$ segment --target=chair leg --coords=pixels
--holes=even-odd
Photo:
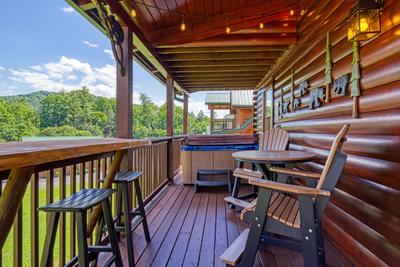
[[[118,267],[122,267],[123,265],[121,256],[118,244],[116,232],[114,226],[111,210],[110,203],[108,199],[107,199],[102,202],[102,203],[104,219],[107,227],[110,243],[113,253],[115,256],[115,265]]]
[[[232,196],[233,198],[237,198],[239,193],[240,180],[241,179],[235,176],[234,179],[234,183],[232,191]],[[236,166],[238,168],[243,168],[244,164],[244,162],[242,161],[237,161]],[[232,204],[230,205],[231,209],[233,209],[236,207]]]
[[[123,203],[124,221],[125,233],[127,244],[128,257],[129,265],[131,267],[135,266],[134,252],[133,248],[133,244],[131,228],[131,219],[130,212],[131,214],[129,195],[127,184],[128,183],[124,183],[121,185],[122,189],[123,199]]]
[[[317,241],[318,259],[318,262],[319,266],[326,266],[325,250],[324,243],[322,226],[320,221],[317,221],[315,225],[316,225],[316,229]]]
[[[87,234],[86,215],[86,211],[81,211],[83,212],[78,212],[76,215],[77,232],[78,244],[78,262],[79,266],[89,266],[89,260],[87,238],[86,232]]]
[[[317,240],[317,235],[315,227],[315,220],[313,206],[313,201],[312,196],[304,196],[300,195],[298,198],[299,200],[301,224],[302,240],[302,247],[304,255],[304,266],[317,267],[318,265]]]
[[[42,257],[40,266],[43,267],[50,267],[51,265],[51,260],[53,252],[57,229],[60,213],[58,212],[51,212],[49,216],[49,219],[44,247],[42,254]]]
[[[256,205],[248,237],[246,243],[245,249],[240,262],[238,265],[244,267],[253,266],[258,247],[264,227],[267,215],[267,211],[269,204],[271,193],[272,191],[261,187],[260,191],[259,198]]]
[[[140,214],[142,218],[142,225],[144,230],[145,236],[145,238],[148,243],[151,241],[147,219],[144,205],[140,187],[138,179],[134,181],[135,190],[137,198],[139,210]]]
[[[231,172],[229,169],[227,174],[228,184],[228,192],[231,193],[232,191],[232,185],[231,176]]]

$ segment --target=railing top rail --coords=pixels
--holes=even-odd
[[[151,143],[147,140],[109,138],[102,138],[100,139],[70,140],[56,141],[41,141],[15,142],[0,144],[0,171],[15,168],[38,165],[50,162],[86,156],[91,155],[144,146]]]

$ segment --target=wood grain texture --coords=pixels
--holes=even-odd
[[[308,110],[309,98],[308,92],[302,97],[297,89],[293,92],[296,97],[300,97],[302,105],[298,110],[284,114],[281,118],[274,115],[274,123],[290,133],[290,149],[310,152],[317,154],[316,161],[298,164],[299,169],[320,173],[326,161],[330,144],[342,125],[348,122],[351,126],[342,151],[348,155],[346,167],[328,206],[323,226],[327,232],[347,255],[360,266],[375,266],[396,265],[400,259],[398,225],[400,214],[395,207],[400,200],[400,181],[398,180],[400,140],[400,105],[400,87],[399,42],[400,20],[394,18],[400,17],[400,5],[398,1],[389,0],[384,2],[382,13],[382,32],[373,39],[361,43],[360,49],[361,67],[361,86],[362,94],[359,100],[359,119],[352,119],[352,97],[331,94],[331,101],[314,110]],[[273,77],[276,88],[284,87],[282,97],[287,102],[290,98],[290,68],[296,69],[295,86],[308,78],[311,88],[322,86],[324,81],[325,59],[324,47],[325,35],[329,30],[331,37],[332,75],[334,80],[342,75],[351,71],[351,43],[346,40],[347,25],[345,19],[348,8],[356,1],[321,1],[309,10],[312,15],[304,17],[298,25],[300,37],[296,45],[290,48],[287,52],[271,70],[265,79],[265,86]],[[274,95],[275,110],[281,95],[281,90],[275,90]]]
[[[149,145],[149,141],[143,140],[108,138],[103,139],[77,140],[53,141],[42,141],[38,142],[34,141],[30,142],[15,142],[0,144],[0,170],[7,170],[19,167],[32,166],[55,161],[62,160],[103,153]]]

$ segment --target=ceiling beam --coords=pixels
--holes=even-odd
[[[161,57],[165,61],[191,61],[196,60],[194,61],[201,60],[231,60],[254,59],[275,59],[279,58],[283,53],[279,51],[272,51],[270,52],[239,52],[241,53],[233,52],[209,53],[208,54],[204,53],[183,54],[165,55]]]
[[[202,47],[225,46],[245,46],[254,45],[252,46],[261,45],[289,45],[297,43],[297,33],[283,33],[279,34],[275,33],[270,34],[225,34],[218,36],[198,41],[192,41],[181,45],[187,47]]]
[[[221,66],[219,67],[225,66],[223,67],[240,66],[258,66],[271,65],[275,63],[275,60],[270,59],[258,60],[251,59],[249,60],[218,60],[196,61],[187,61],[175,62],[171,62],[168,64],[171,70],[172,69],[178,68],[197,67],[208,67],[212,66],[214,67]]]
[[[230,90],[255,90],[255,87],[203,87],[201,88],[184,88],[190,93],[200,92],[205,91],[213,91]]]
[[[259,34],[272,33],[296,33],[297,31],[296,22],[294,21],[275,21],[268,23],[264,23],[264,28],[262,29],[257,28],[259,27],[254,27],[245,29],[241,29],[234,31],[231,32],[231,34],[249,34],[255,33]]]
[[[240,73],[234,72],[227,72],[229,71],[222,73],[209,72],[195,73],[191,73],[183,74],[181,73],[176,75],[176,77],[177,79],[185,77],[194,77],[192,78],[201,77],[219,77],[224,76],[229,77],[229,76],[233,77],[234,76],[238,77],[251,76],[259,77],[265,75],[266,72],[262,71],[256,71],[258,72],[252,71],[247,71],[249,72],[244,71]]]
[[[267,46],[232,46],[210,47],[178,47],[164,46],[157,47],[157,52],[162,55],[165,54],[174,54],[197,53],[203,53],[226,52],[259,52],[280,51],[284,51],[288,49],[288,45],[271,45]]]
[[[198,78],[184,77],[180,78],[179,81],[183,83],[182,84],[186,83],[197,82],[203,82],[216,81],[221,82],[240,81],[256,81],[262,79],[262,75],[261,77],[230,77],[220,76],[218,77],[196,77]]]
[[[259,66],[230,66],[229,68],[223,67],[218,67],[213,66],[205,67],[190,67],[174,69],[174,73],[177,75],[183,74],[196,73],[210,72],[215,73],[234,72],[238,72],[239,75],[241,73],[239,72],[250,71],[264,71],[265,73],[271,69],[271,65],[261,65]]]
[[[180,31],[179,27],[175,26],[148,34],[149,41],[155,45],[164,44],[181,44],[192,41],[212,37],[224,33],[227,25],[226,18],[230,17],[230,26],[232,31],[258,26],[261,18],[265,23],[290,17],[290,9],[296,9],[296,5],[295,1],[279,0],[271,3],[270,1],[265,1],[261,4],[256,5],[217,15],[222,19],[214,19],[211,21],[208,19],[200,19],[194,22],[188,23],[186,31]]]

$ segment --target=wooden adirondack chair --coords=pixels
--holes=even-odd
[[[330,198],[331,193],[340,177],[345,165],[347,156],[339,151],[345,141],[345,137],[350,125],[345,125],[336,137],[332,145],[322,173],[318,174],[282,168],[273,168],[279,175],[300,178],[318,179],[318,183],[315,188],[299,185],[279,183],[251,177],[248,178],[250,184],[258,186],[260,190],[258,199],[242,211],[241,218],[251,224],[250,229],[245,229],[226,251],[219,258],[228,265],[237,266],[253,266],[258,246],[260,241],[266,244],[282,246],[304,252],[304,266],[311,266],[326,265],[325,259],[323,235],[321,224],[321,218]],[[283,236],[290,237],[291,239],[276,238],[276,234]]]
[[[246,195],[238,196],[239,193],[240,179],[248,179],[248,177],[257,178],[263,178],[263,175],[259,171],[243,168],[245,162],[241,161],[236,162],[238,165],[233,174],[235,178],[234,182],[234,186],[232,192],[232,196],[225,198],[225,201],[232,204],[232,207],[236,206],[243,207],[241,208],[247,207],[250,203],[243,200],[245,199],[257,197],[257,195],[255,192]],[[264,151],[269,150],[273,150],[277,151],[286,150],[288,146],[289,140],[289,134],[284,130],[279,128],[275,128],[260,134],[259,139],[259,150]]]

